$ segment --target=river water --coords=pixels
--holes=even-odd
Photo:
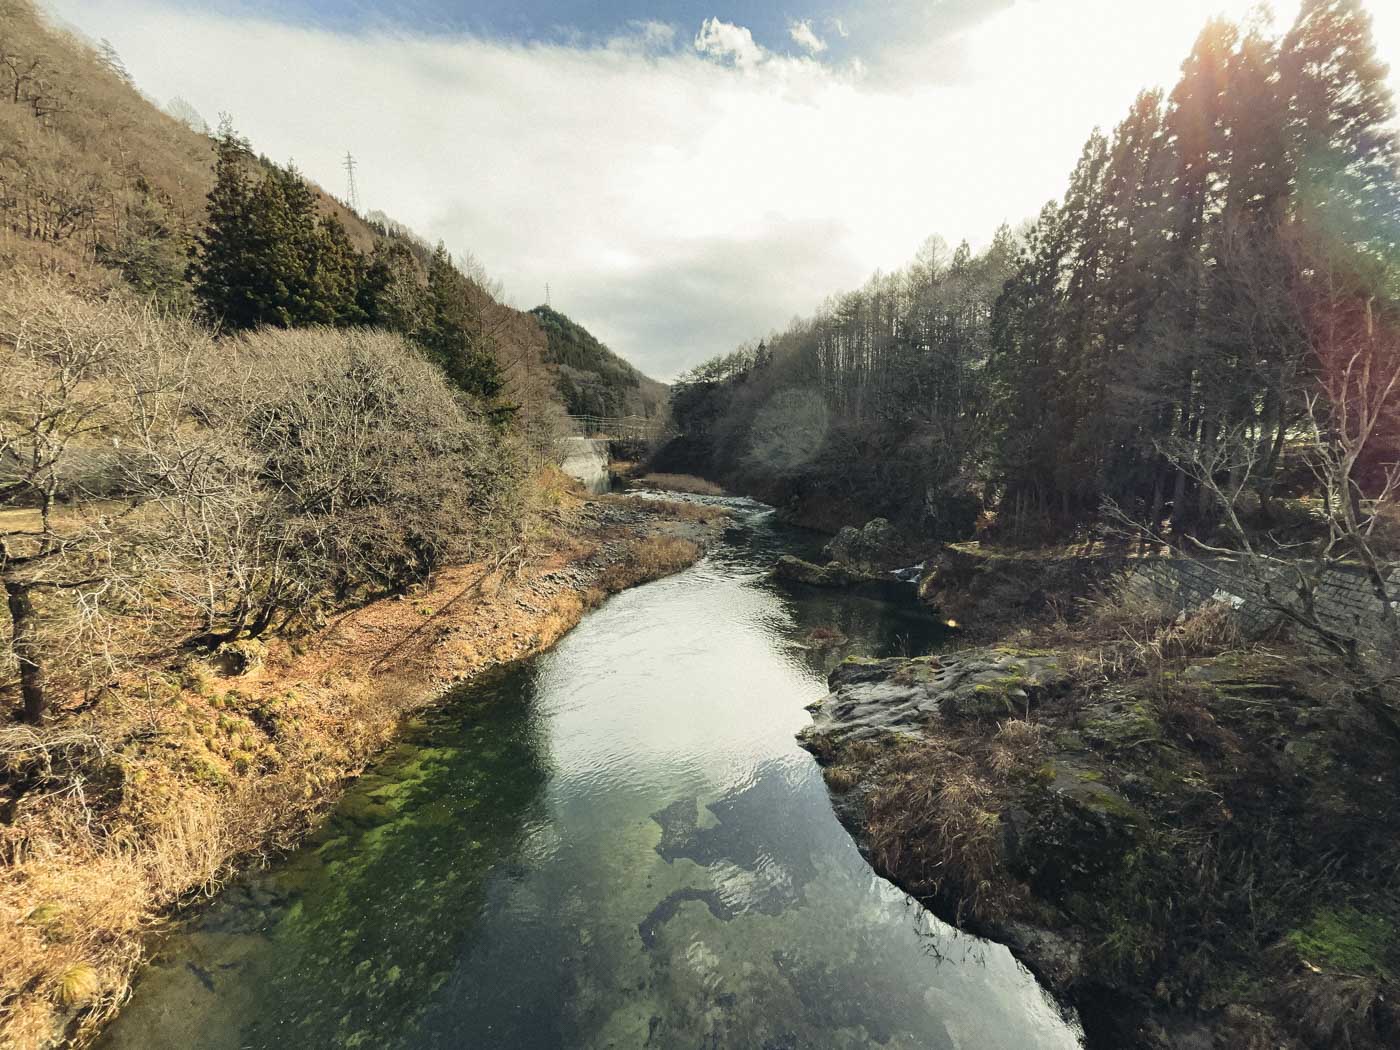
[[[810,541],[775,524],[766,507],[733,500],[734,524],[708,557],[687,572],[619,595],[590,615],[551,652],[473,683],[408,728],[398,745],[353,786],[322,831],[289,857],[234,884],[165,939],[102,1045],[109,1050],[328,1048],[735,1048],[761,1050],[875,1047],[974,1050],[1059,1050],[1080,1045],[1075,1030],[1003,948],[957,933],[872,873],[834,816],[818,768],[794,741],[833,661],[843,656],[924,652],[941,643],[940,627],[910,609],[831,593],[785,591],[765,577],[778,553],[803,551]],[[835,652],[804,643],[813,627],[837,627],[851,642]]]

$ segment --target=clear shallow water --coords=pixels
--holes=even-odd
[[[1076,1035],[1005,949],[956,933],[871,872],[833,815],[818,769],[793,739],[809,719],[804,706],[825,694],[825,670],[842,655],[925,651],[939,642],[939,627],[908,609],[831,594],[786,592],[763,577],[778,553],[803,550],[803,536],[782,531],[757,505],[738,503],[737,523],[709,558],[685,573],[620,595],[592,614],[548,654],[475,683],[420,721],[350,792],[319,835],[273,867],[242,879],[168,938],[102,1045],[110,1050],[360,1047],[399,1048],[940,1048],[963,1050],[1054,1050],[1079,1046]],[[814,626],[838,626],[852,641],[846,650],[827,654],[800,647]]]

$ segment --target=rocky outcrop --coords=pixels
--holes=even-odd
[[[1222,652],[1103,671],[1104,648],[1054,651],[990,647],[916,659],[848,660],[830,674],[830,695],[816,704],[802,741],[824,767],[835,810],[874,867],[952,922],[1006,944],[1058,997],[1079,1009],[1092,1048],[1376,1048],[1400,1045],[1400,906],[1384,873],[1400,867],[1400,745],[1376,713],[1376,697],[1275,655]]]
[[[1001,719],[1026,714],[1046,696],[1065,692],[1070,682],[1055,655],[1004,648],[966,651],[941,657],[899,658],[873,661],[854,658],[839,665],[830,676],[831,695],[812,709],[814,721],[803,737],[823,736],[837,742],[865,740],[885,734],[915,734],[942,720]]]
[[[849,526],[842,528],[824,548],[822,553],[828,560],[848,564],[866,572],[877,572],[882,569],[896,567],[904,553],[900,535],[886,518],[874,518],[859,529]]]

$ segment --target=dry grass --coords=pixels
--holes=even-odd
[[[730,515],[729,510],[723,507],[697,503],[670,500],[648,499],[635,496],[613,497],[629,508],[669,520],[704,523],[710,523],[727,519]]]
[[[898,747],[870,799],[867,826],[873,851],[882,870],[899,873],[913,894],[957,901],[958,917],[979,917],[1003,909],[1023,891],[1007,879],[999,864],[1000,820],[997,793],[972,760],[931,737]]]
[[[1038,762],[1043,751],[1044,728],[1040,725],[1020,719],[1012,719],[1002,723],[992,740],[988,761],[989,768],[1001,777],[1008,777],[1034,767]]]
[[[830,766],[821,770],[826,784],[831,791],[836,794],[842,794],[851,790],[860,780],[859,771],[849,766]]]
[[[655,473],[642,476],[639,480],[640,484],[646,487],[698,495],[721,496],[727,495],[723,488],[705,479],[693,475]]]
[[[1242,647],[1244,642],[1230,605],[1216,603],[1186,614],[1178,614],[1172,607],[1121,580],[1079,603],[1082,615],[1073,625],[1061,620],[1050,628],[1027,633],[1026,644],[1056,646],[1072,677],[1083,686],[1093,688],[1139,676],[1160,674],[1166,666]]]
[[[384,600],[341,613],[311,638],[270,643],[263,666],[240,677],[225,677],[206,659],[187,659],[178,671],[149,671],[110,691],[89,708],[44,728],[12,727],[0,731],[0,809],[10,808],[12,818],[0,826],[0,1020],[0,1047],[24,1050],[87,1041],[124,1001],[148,932],[178,904],[213,890],[241,863],[295,843],[395,733],[404,715],[450,685],[486,668],[546,649],[575,624],[599,594],[581,594],[555,571],[587,560],[605,537],[579,529],[575,496],[554,489],[547,477],[536,496],[545,508],[529,561],[509,569],[483,564],[446,569],[406,601]],[[603,571],[600,596],[689,565],[701,553],[697,544],[670,535],[633,536],[625,560]]]
[[[644,537],[631,543],[626,557],[610,565],[603,571],[585,596],[585,604],[591,607],[602,603],[607,597],[637,584],[670,575],[692,565],[703,553],[700,545],[690,540],[673,536],[661,535]]]

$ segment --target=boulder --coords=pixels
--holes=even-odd
[[[830,560],[845,563],[867,571],[890,567],[898,563],[900,551],[900,539],[896,530],[886,518],[876,518],[869,521],[860,530],[849,526],[842,529],[823,549],[823,556]]]

